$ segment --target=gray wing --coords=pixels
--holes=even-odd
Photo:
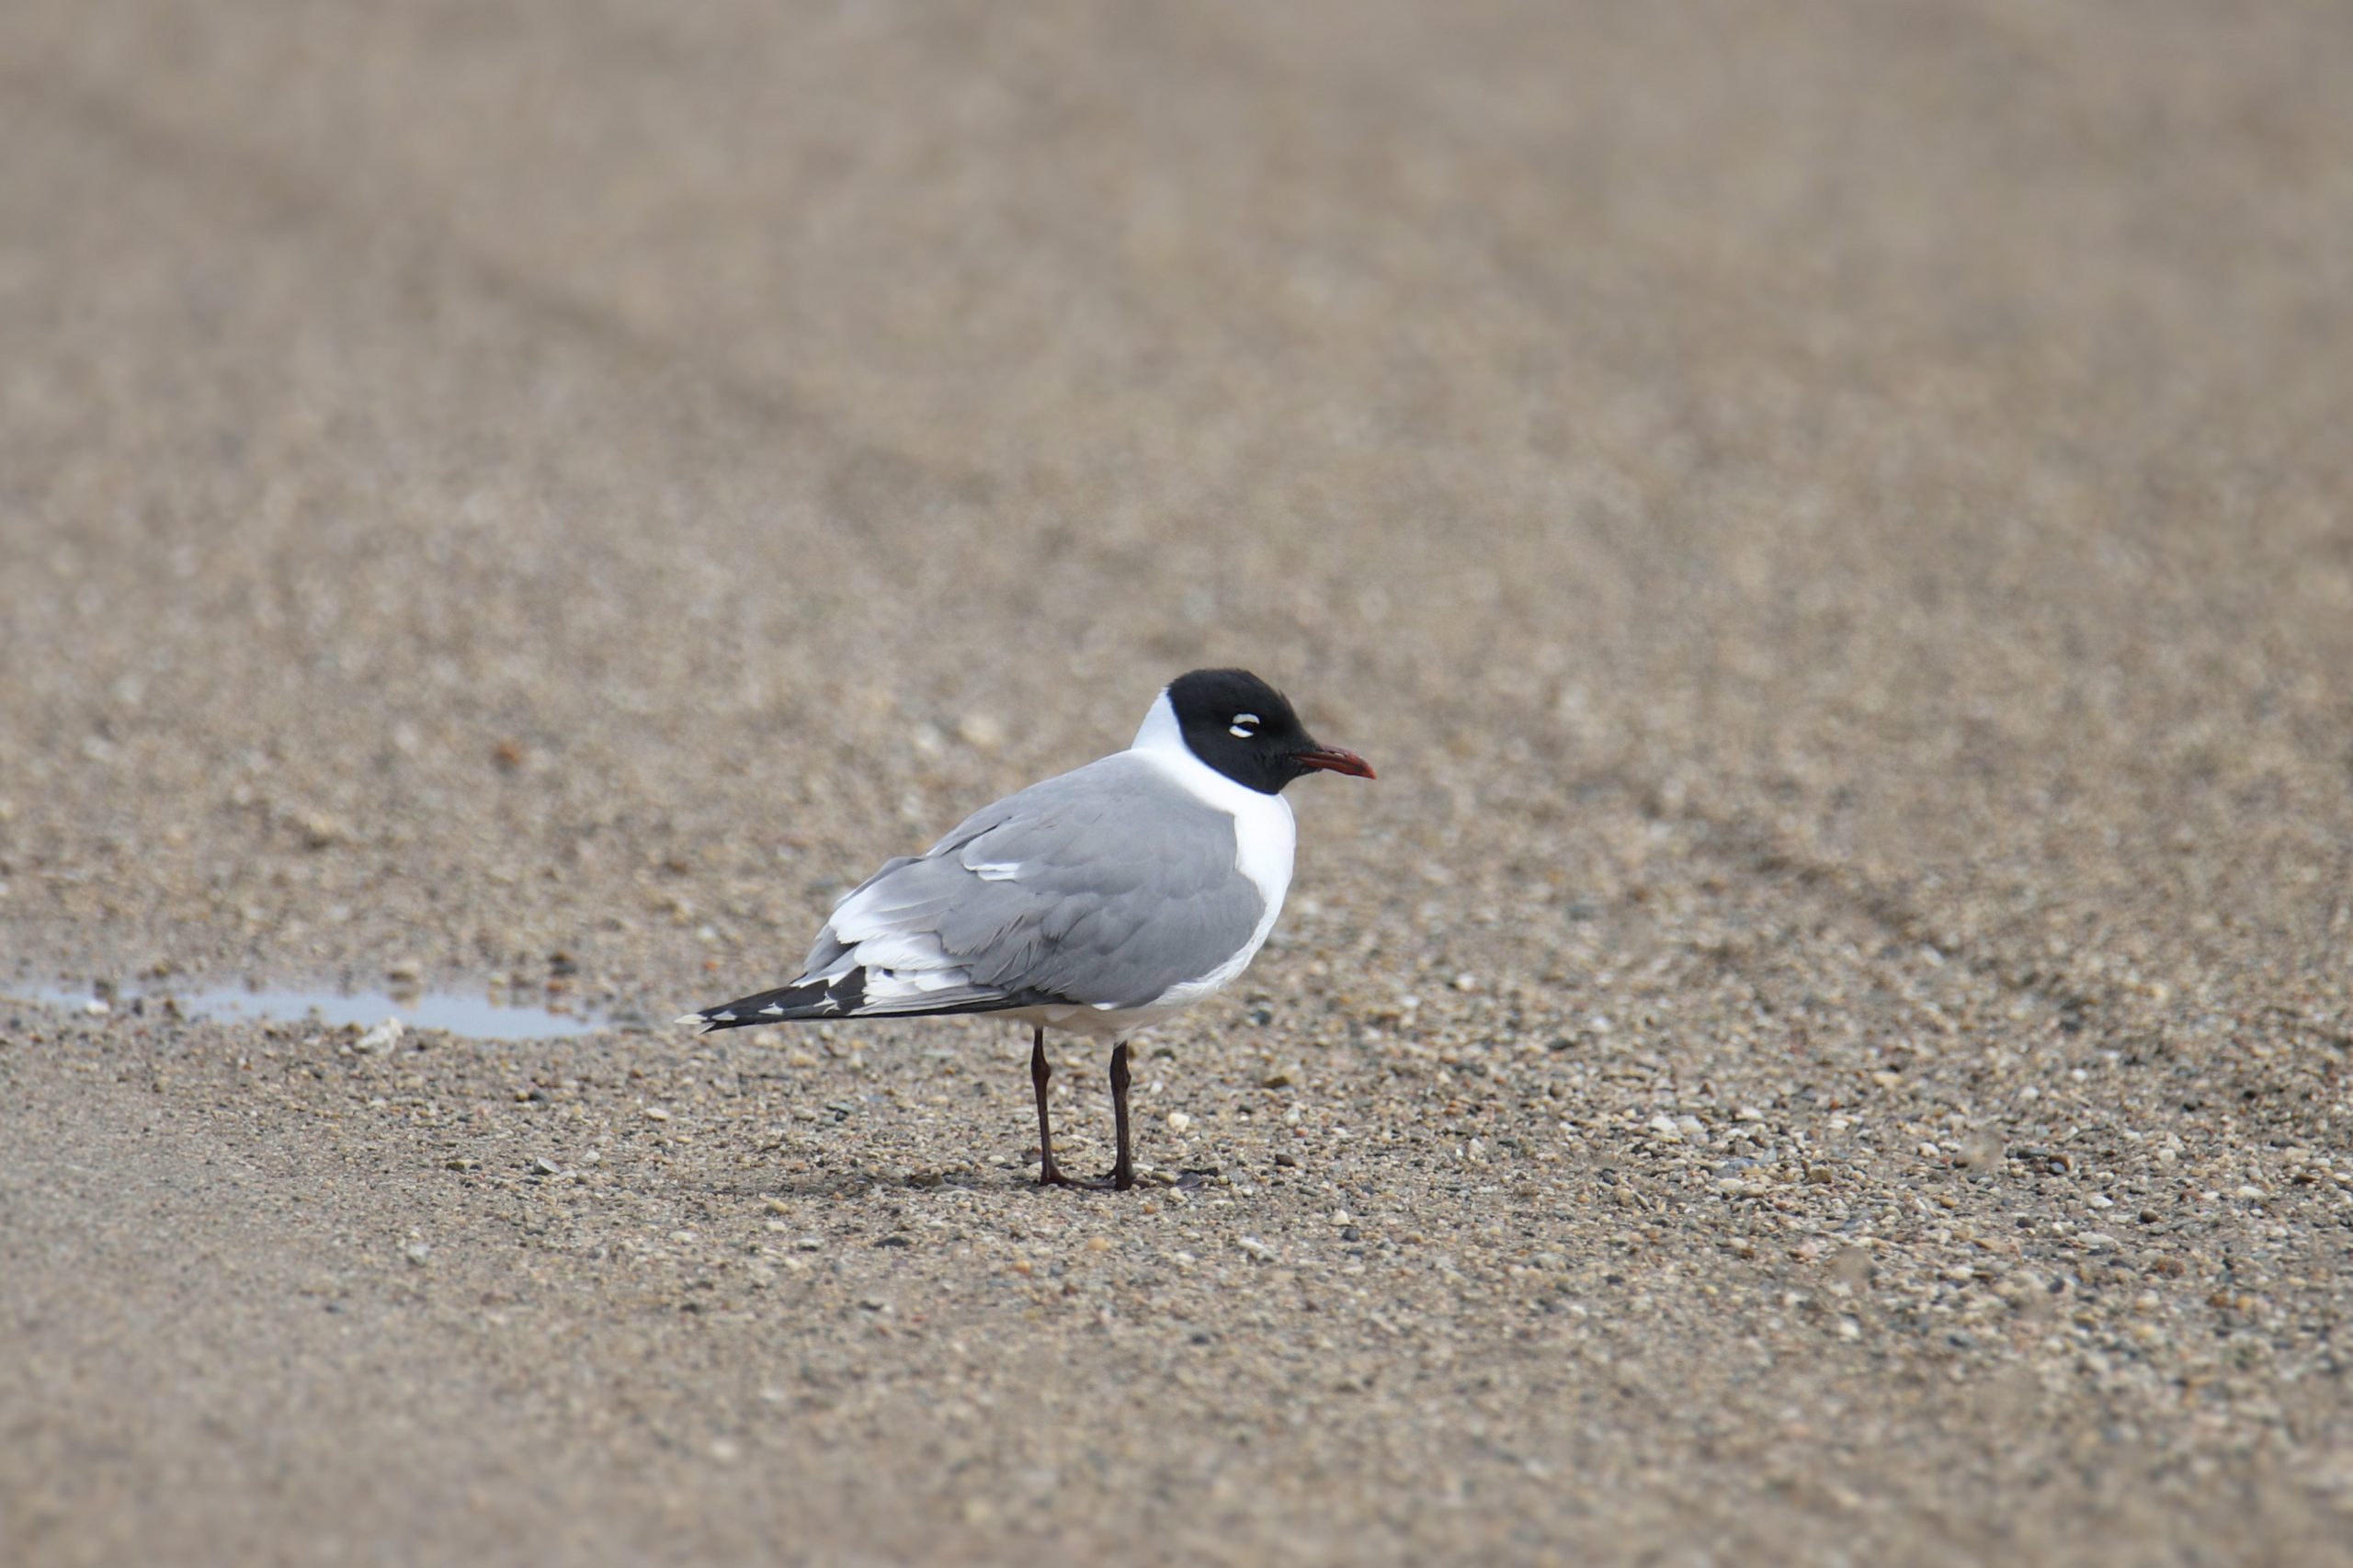
[[[1142,1006],[1178,983],[1206,976],[1247,945],[1266,910],[1259,890],[1238,868],[1233,819],[1191,796],[1144,760],[1120,754],[1030,787],[972,815],[922,857],[893,859],[841,901],[810,952],[802,981],[835,980],[863,968],[858,1013],[939,1012],[1063,1001],[1106,1008]]]

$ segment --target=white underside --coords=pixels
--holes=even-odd
[[[1123,1009],[1102,1008],[1080,1005],[1059,1005],[1007,1011],[1000,1016],[1018,1023],[1103,1039],[1124,1040],[1182,1010],[1187,1004]]]

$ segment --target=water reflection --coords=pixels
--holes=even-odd
[[[98,998],[89,991],[50,987],[13,988],[6,994],[53,1006],[125,1013],[142,1003],[148,1013],[171,1006],[185,1017],[228,1021],[311,1021],[325,1026],[356,1025],[371,1028],[392,1017],[410,1028],[436,1029],[483,1040],[522,1040],[579,1035],[611,1026],[607,1020],[480,994],[433,992],[400,993],[231,985],[196,990],[165,989]]]

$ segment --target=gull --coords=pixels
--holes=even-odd
[[[1296,824],[1281,790],[1311,771],[1375,778],[1360,756],[1312,739],[1285,697],[1255,675],[1233,668],[1193,670],[1171,682],[1154,699],[1130,748],[1030,786],[972,813],[923,855],[893,858],[839,900],[790,983],[681,1017],[697,1032],[796,1021],[995,1013],[1029,1025],[1043,1185],[1074,1185],[1055,1162],[1049,1115],[1045,1035],[1049,1028],[1108,1040],[1118,1154],[1108,1184],[1122,1191],[1134,1186],[1129,1120],[1129,1040],[1138,1031],[1224,989],[1245,970],[1274,927],[1292,873]]]

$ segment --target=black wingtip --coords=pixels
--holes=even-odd
[[[679,1024],[697,1026],[698,1033],[777,1023],[834,1018],[856,1015],[865,1001],[865,970],[860,967],[833,980],[810,981],[754,994],[681,1017]]]

